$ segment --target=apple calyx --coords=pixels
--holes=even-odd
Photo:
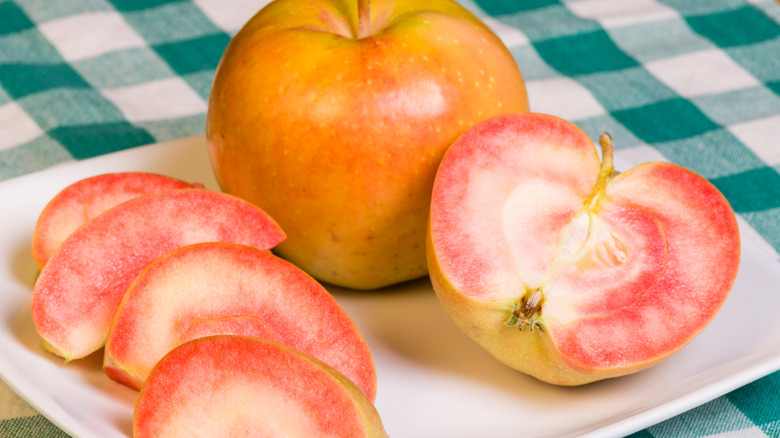
[[[541,321],[542,302],[544,297],[540,289],[535,289],[527,292],[516,304],[515,308],[506,324],[509,326],[516,326],[521,331],[528,329],[533,333],[537,328],[540,332],[544,331]]]

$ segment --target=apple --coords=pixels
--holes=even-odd
[[[232,243],[210,242],[190,245],[172,251],[152,262],[141,272],[128,289],[117,311],[105,345],[104,369],[111,378],[139,390],[154,366],[168,351],[189,340],[210,335],[228,334],[249,336],[273,340],[317,358],[338,370],[362,389],[370,400],[374,400],[376,393],[376,374],[373,360],[367,344],[348,315],[324,287],[293,264],[257,248]]]
[[[221,335],[199,338],[178,346],[163,357],[152,371],[138,398],[133,417],[133,437],[138,438],[195,437],[331,437],[358,438],[387,437],[377,410],[359,388],[333,368],[310,356],[275,342],[250,337]]]
[[[353,289],[374,289],[426,275],[425,234],[432,184],[437,167],[446,149],[466,128],[493,115],[529,110],[525,86],[515,60],[497,36],[476,17],[452,0],[414,1],[410,0],[275,0],[250,19],[229,43],[217,68],[209,100],[206,129],[210,161],[222,190],[254,202],[277,220],[289,237],[273,251],[299,266],[318,280]]]
[[[78,181],[66,187],[50,200],[39,217],[33,235],[31,253],[39,267],[43,266],[64,240],[74,231],[83,224],[109,208],[135,197],[150,193],[175,189],[203,187],[199,184],[190,184],[168,176],[145,172],[116,172],[89,177]]]
[[[503,363],[546,382],[564,385],[577,385],[636,372],[660,362],[683,347],[709,324],[726,300],[736,276],[740,257],[740,241],[735,215],[723,195],[704,178],[676,164],[657,162],[645,163],[620,173],[614,170],[611,138],[605,134],[600,139],[603,159],[601,163],[592,141],[572,123],[549,115],[527,113],[495,117],[468,130],[452,146],[443,159],[434,183],[427,246],[432,282],[440,302],[458,327]]]
[[[266,213],[248,202],[233,196],[203,189],[178,189],[140,196],[117,205],[89,221],[68,237],[41,270],[32,292],[31,307],[33,322],[46,350],[70,360],[83,357],[102,347],[119,304],[131,281],[151,261],[176,248],[194,243],[210,241],[226,241],[244,244],[268,250],[284,238],[284,233]]]

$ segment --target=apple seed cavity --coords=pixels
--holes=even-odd
[[[562,234],[556,259],[539,287],[527,289],[524,295],[516,302],[507,322],[507,326],[516,326],[521,331],[526,330],[544,332],[542,313],[544,298],[543,287],[555,274],[563,264],[574,263],[580,270],[599,266],[606,267],[615,267],[625,262],[628,258],[629,246],[605,224],[598,217],[599,210],[607,198],[606,190],[609,180],[621,173],[614,169],[612,137],[605,131],[599,138],[599,143],[602,150],[602,161],[598,178],[591,193],[586,199],[580,212],[574,215],[572,222]]]

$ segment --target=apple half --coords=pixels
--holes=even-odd
[[[233,196],[203,189],[179,189],[140,196],[115,206],[89,221],[69,236],[42,269],[33,289],[31,304],[32,318],[37,331],[43,339],[44,348],[69,360],[83,357],[102,347],[119,304],[130,283],[147,264],[171,250],[193,243],[212,241],[226,241],[244,244],[262,249],[270,249],[285,238],[284,232],[265,212],[248,202]]]
[[[726,300],[736,277],[740,256],[740,241],[735,215],[723,195],[704,178],[678,165],[660,162],[645,163],[621,173],[613,170],[611,138],[601,135],[602,163],[592,142],[578,127],[564,120],[544,114],[515,114],[492,118],[468,130],[448,150],[437,173],[433,191],[427,247],[432,283],[441,303],[458,327],[505,364],[550,383],[576,385],[635,372],[660,362],[683,347],[709,324]]]
[[[31,254],[40,268],[44,265],[63,241],[79,227],[102,212],[127,200],[146,194],[168,190],[201,187],[199,184],[191,184],[168,176],[145,172],[117,172],[88,177],[68,185],[49,201],[38,218],[32,240]]]
[[[129,287],[118,309],[105,346],[104,370],[113,379],[136,389],[141,387],[154,366],[168,351],[185,342],[200,337],[223,334],[242,335],[274,340],[322,360],[352,380],[373,402],[376,392],[376,377],[374,363],[368,346],[351,319],[330,293],[315,280],[296,266],[276,256],[249,246],[230,243],[210,242],[186,246],[164,255],[147,266]]]
[[[219,335],[195,339],[178,346],[163,357],[153,370],[139,395],[133,417],[133,437],[138,438],[197,437],[289,437],[372,438],[387,437],[377,410],[360,389],[333,368],[310,356],[276,342],[243,336]]]

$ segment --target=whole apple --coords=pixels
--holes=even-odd
[[[241,29],[228,46],[217,69],[209,101],[207,133],[210,158],[221,189],[259,205],[277,221],[289,237],[274,250],[321,281],[356,289],[373,289],[424,276],[426,272],[425,233],[433,179],[440,160],[451,143],[471,125],[498,114],[528,111],[525,86],[516,62],[498,37],[475,16],[451,0],[414,1],[410,0],[276,0],[265,7]]]

